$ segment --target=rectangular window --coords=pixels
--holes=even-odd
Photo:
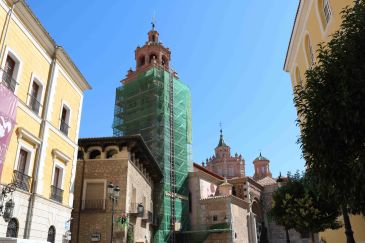
[[[30,181],[31,177],[27,175],[27,167],[28,167],[29,152],[23,149],[20,149],[19,153],[17,169],[15,171],[14,169],[13,178],[13,182],[16,186],[16,187],[25,191],[29,191],[30,189]]]
[[[329,3],[329,0],[323,0],[323,8],[326,21],[326,23],[328,23],[331,17],[331,13],[332,15]]]
[[[213,215],[213,220],[214,222],[218,220],[218,216],[217,215]]]
[[[39,112],[40,104],[39,99],[40,87],[38,83],[34,80],[32,84],[31,90],[29,96],[29,106],[37,115]]]
[[[28,154],[28,152],[23,149],[20,149],[19,155],[18,166],[18,171],[24,174],[25,174],[27,160]]]
[[[86,184],[85,193],[85,197],[83,203],[83,209],[86,210],[100,210],[104,209],[105,195],[105,186],[104,182],[87,182]]]
[[[63,169],[57,166],[54,167],[53,178],[53,183],[51,186],[51,199],[56,200],[54,201],[62,202],[63,198],[63,194],[62,185]]]
[[[62,133],[64,133],[67,137],[69,129],[69,123],[68,125],[69,119],[69,109],[67,109],[64,105],[62,108],[61,114],[60,129]]]
[[[2,79],[2,80],[6,86],[12,90],[14,93],[16,82],[14,79],[14,74],[16,66],[16,61],[12,58],[9,56],[7,56],[3,72]]]
[[[54,174],[54,176],[53,185],[59,188],[61,187],[62,179],[62,173],[61,171],[62,169],[58,167],[55,167]]]

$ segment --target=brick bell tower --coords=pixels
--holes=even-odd
[[[159,33],[155,29],[155,25],[153,22],[152,28],[148,33],[148,41],[141,47],[137,47],[136,52],[135,50],[136,70],[137,72],[144,69],[152,64],[156,65],[161,66],[168,71],[171,54],[169,48],[164,47],[162,43],[159,40]]]
[[[156,225],[153,238],[150,242],[160,243],[173,241],[179,235],[174,232],[188,230],[189,222],[189,205],[188,200],[189,192],[187,182],[189,169],[192,168],[191,153],[192,136],[191,125],[191,96],[189,88],[170,67],[171,51],[159,41],[159,32],[155,30],[155,25],[153,22],[148,34],[148,39],[142,46],[138,46],[135,50],[135,59],[136,63],[135,70],[130,69],[125,77],[121,82],[121,86],[116,89],[113,128],[113,134],[117,136],[137,134],[141,135],[154,156],[164,175],[163,181],[154,186],[153,212],[156,217]],[[145,209],[149,210],[149,205],[145,205]]]

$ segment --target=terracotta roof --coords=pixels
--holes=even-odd
[[[196,163],[193,163],[193,167],[194,167],[212,176],[217,178],[218,179],[222,180],[225,178],[211,171]]]

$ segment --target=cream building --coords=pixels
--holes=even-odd
[[[305,71],[316,62],[316,52],[319,43],[326,42],[331,38],[331,34],[338,30],[342,21],[340,13],[343,8],[354,3],[354,0],[301,0],[299,3],[296,16],[294,23],[290,40],[284,65],[284,70],[290,74],[293,88],[297,85],[305,85]],[[356,242],[365,242],[365,217],[358,215],[350,218]],[[337,243],[346,242],[344,228],[335,231],[330,230],[320,233],[320,237],[329,243],[335,242]]]
[[[6,236],[19,238],[32,239],[37,241],[63,242],[66,236],[71,215],[73,196],[73,185],[76,170],[77,146],[83,97],[83,92],[91,87],[65,51],[57,45],[41,24],[29,7],[22,1],[0,0],[0,26],[2,30],[1,43],[2,49],[0,62],[1,68],[1,82],[12,90],[18,99],[16,123],[5,158],[1,180],[2,187],[13,182],[17,187],[15,192],[9,197],[15,202],[15,206],[12,217],[5,222],[3,218],[0,219],[0,237]]]

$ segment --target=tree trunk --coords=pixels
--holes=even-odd
[[[342,211],[344,220],[345,228],[345,232],[347,240],[347,243],[355,243],[354,237],[353,236],[353,232],[351,228],[351,225],[348,212],[347,206],[342,206]]]
[[[289,233],[288,229],[285,229],[286,233],[286,242],[289,243],[290,243]]]
[[[311,233],[312,243],[315,243],[314,233],[312,231]]]

